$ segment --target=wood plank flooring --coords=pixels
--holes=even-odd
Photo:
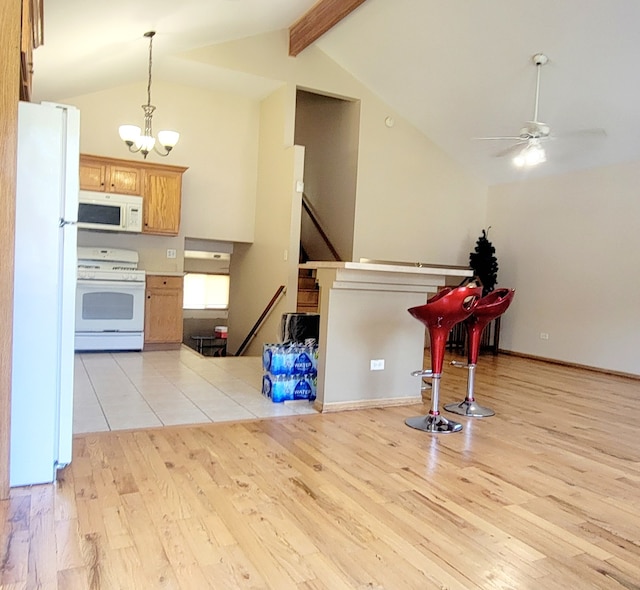
[[[9,500],[0,503],[0,589],[179,589],[376,590],[421,589],[552,590],[583,589],[640,590],[640,381],[507,356],[481,357],[476,376],[477,401],[496,410],[495,418],[463,419],[463,432],[436,437],[404,426],[405,417],[427,412],[427,405],[142,430],[79,435],[74,440],[74,459],[55,484],[13,489]],[[446,366],[440,395],[444,404],[464,397],[467,372]]]

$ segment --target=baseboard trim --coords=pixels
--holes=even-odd
[[[503,349],[499,349],[499,353],[526,359],[530,359],[557,365],[582,369],[591,371],[602,374],[628,378],[636,380],[640,380],[640,375],[596,367],[550,358],[522,353]]]
[[[399,406],[422,404],[423,400],[421,395],[412,397],[387,398],[360,400],[344,402],[338,402],[322,403],[317,400],[314,404],[314,408],[321,413],[337,412],[342,411]]]

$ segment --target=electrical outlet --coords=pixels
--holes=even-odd
[[[175,259],[176,257],[176,249],[167,249],[167,258],[170,259]]]
[[[384,370],[385,363],[384,359],[372,359],[370,362],[370,370],[373,371],[377,371]]]
[[[544,332],[541,332],[540,335],[540,339],[547,340],[549,340],[549,334]]]

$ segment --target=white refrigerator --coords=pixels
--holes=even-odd
[[[71,462],[73,403],[75,302],[77,263],[77,221],[79,178],[79,112],[75,107],[48,103],[39,104],[19,102],[15,235],[13,341],[10,456],[10,486],[17,486],[53,482],[56,476],[56,469]]]

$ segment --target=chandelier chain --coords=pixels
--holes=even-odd
[[[152,72],[152,49],[153,37],[155,34],[155,32],[150,32],[146,34],[149,36],[149,55],[148,76],[147,95],[148,99],[147,101],[147,105],[151,105],[151,94]]]

